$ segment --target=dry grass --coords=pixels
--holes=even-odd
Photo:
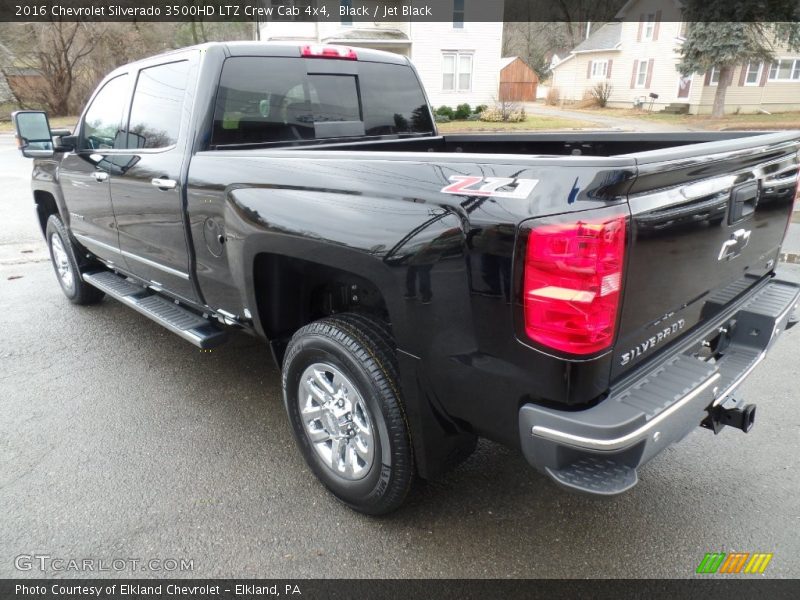
[[[800,112],[792,112],[769,114],[737,114],[726,115],[722,118],[714,119],[707,115],[679,115],[657,112],[651,112],[633,109],[598,108],[590,109],[582,109],[570,107],[568,109],[584,112],[588,115],[602,115],[611,117],[636,118],[651,121],[685,126],[694,129],[721,130],[740,129],[744,130],[763,129],[783,130],[788,129],[800,129]]]
[[[78,116],[68,116],[66,117],[51,117],[49,121],[51,128],[67,128],[74,131],[74,130],[79,118]],[[0,133],[14,133],[13,123],[9,119],[4,120],[0,120]]]
[[[597,128],[596,124],[567,118],[543,116],[527,116],[525,121],[512,123],[506,122],[458,121],[436,124],[440,133],[484,132],[529,131],[575,129]]]

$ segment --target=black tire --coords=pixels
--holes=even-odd
[[[46,232],[46,240],[52,264],[58,281],[64,294],[72,303],[80,305],[87,305],[96,303],[102,300],[104,293],[84,282],[80,274],[81,270],[76,253],[76,249],[67,231],[58,215],[52,215],[47,219]]]
[[[366,316],[347,313],[319,320],[298,330],[290,341],[283,363],[283,398],[296,441],[308,465],[320,481],[340,500],[357,511],[371,515],[384,515],[396,509],[404,502],[414,479],[413,457],[409,432],[400,395],[394,346],[387,328]],[[359,406],[367,411],[373,460],[363,467],[364,474],[355,481],[336,471],[331,461],[323,459],[321,447],[335,438],[313,444],[302,417],[300,404],[313,396],[300,390],[302,376],[311,365],[327,365],[342,375],[352,396],[361,400]],[[340,427],[341,419],[331,425]],[[324,428],[323,418],[316,420]],[[351,403],[354,398],[346,396]]]

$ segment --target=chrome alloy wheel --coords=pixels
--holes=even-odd
[[[366,476],[372,465],[374,458],[375,434],[366,404],[357,389],[341,371],[328,363],[314,363],[304,370],[300,378],[298,398],[299,410],[305,432],[321,460],[337,475],[348,480],[359,480]]]
[[[68,256],[64,248],[61,240],[58,234],[54,233],[51,237],[51,243],[52,255],[55,268],[63,286],[67,289],[72,290],[74,286],[74,279]]]

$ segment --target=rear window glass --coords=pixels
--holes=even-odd
[[[358,74],[307,74],[307,58],[235,57],[226,60],[222,72],[215,110],[211,146],[298,142],[328,139],[393,135],[430,135],[434,131],[429,111],[419,83],[411,68],[402,65],[362,62],[358,64]]]

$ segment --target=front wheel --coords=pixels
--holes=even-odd
[[[99,302],[103,298],[104,293],[84,282],[80,274],[79,266],[74,247],[62,222],[57,215],[51,215],[48,219],[46,229],[46,239],[52,263],[61,288],[66,297],[75,304],[86,305]]]
[[[373,320],[360,315],[342,314],[311,323],[296,332],[287,349],[283,367],[283,397],[296,441],[308,465],[324,485],[339,499],[359,512],[375,515],[385,514],[399,508],[409,491],[413,477],[413,460],[409,433],[400,399],[394,352],[385,328]]]

